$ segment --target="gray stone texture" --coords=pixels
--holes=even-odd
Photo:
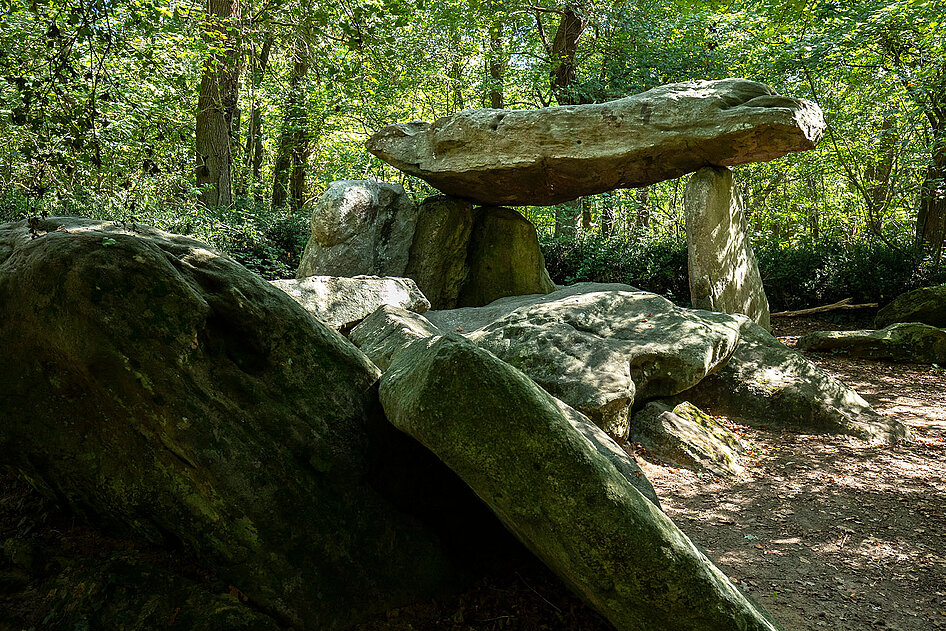
[[[840,352],[856,357],[875,359],[885,359],[900,362],[946,364],[946,330],[917,322],[905,322],[891,325],[880,330],[836,331],[820,331],[807,334],[798,340],[797,347],[802,350],[823,352],[827,351]]]
[[[739,438],[712,417],[687,401],[673,406],[654,400],[633,415],[631,425],[630,440],[639,443],[647,453],[666,463],[700,472],[708,472],[718,475],[730,475],[742,473],[743,469],[738,460],[744,448]]]
[[[344,277],[322,276],[310,276],[303,278],[270,281],[272,285],[285,292],[316,318],[333,328],[344,331],[348,330],[383,305],[397,306],[418,313],[425,313],[431,305],[412,279],[406,278],[367,276]]]
[[[366,318],[349,332],[348,339],[367,355],[376,366],[383,371],[387,369],[398,354],[415,341],[441,335],[441,331],[420,314],[394,306],[384,305]]]
[[[772,428],[785,428],[808,433],[841,433],[871,439],[893,442],[908,435],[906,428],[896,420],[878,415],[856,391],[828,374],[798,353],[788,348],[746,316],[735,315],[741,322],[739,342],[731,358],[720,370],[704,379],[694,387],[680,394],[678,399],[689,401],[710,413]]]
[[[731,171],[724,167],[703,167],[691,177],[685,190],[685,216],[691,301],[694,308],[729,313],[743,313],[767,330],[771,329],[769,308],[757,262],[748,240],[742,195]]]
[[[524,374],[456,334],[414,343],[383,374],[379,396],[387,416],[395,426],[417,439],[461,477],[513,533],[574,590],[621,631],[773,631],[780,628],[762,608],[748,600],[638,488],[613,459],[621,449],[591,423],[543,390]]]
[[[809,101],[777,95],[767,85],[743,79],[726,79],[718,81],[694,81],[665,85],[624,99],[598,104],[561,106],[534,110],[469,110],[432,122],[413,122],[389,126],[375,133],[366,144],[370,152],[408,174],[422,178],[444,193],[485,205],[549,205],[620,188],[639,187],[684,175],[709,165],[728,166],[775,159],[788,153],[813,149],[822,137],[826,125],[820,107]]]

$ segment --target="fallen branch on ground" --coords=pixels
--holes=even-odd
[[[790,317],[801,316],[837,310],[846,310],[868,308],[877,308],[879,305],[875,303],[851,304],[853,298],[847,298],[838,302],[828,305],[816,307],[793,311],[783,311],[770,314],[771,316]]]

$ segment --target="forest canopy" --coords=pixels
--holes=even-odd
[[[759,240],[777,243],[862,242],[926,252],[934,262],[941,257],[946,229],[946,3],[936,0],[855,1],[737,0],[556,1],[552,0],[208,0],[203,4],[179,0],[0,0],[0,215],[6,219],[44,213],[139,219],[182,232],[252,239],[240,225],[281,232],[273,247],[287,253],[283,271],[291,270],[293,242],[304,238],[305,209],[333,180],[371,178],[394,182],[423,197],[433,190],[377,160],[364,150],[364,139],[387,123],[436,119],[466,108],[527,108],[607,101],[675,81],[743,77],[767,83],[780,93],[815,100],[824,109],[830,129],[818,150],[739,169],[751,227]],[[561,238],[581,233],[629,238],[643,229],[671,239],[682,233],[682,184],[680,180],[588,198],[553,208],[522,209],[542,229]]]

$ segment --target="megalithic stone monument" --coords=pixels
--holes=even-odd
[[[771,160],[789,153],[813,149],[824,134],[825,122],[820,108],[811,101],[778,95],[767,85],[743,79],[727,79],[716,81],[692,81],[667,85],[612,102],[527,110],[469,110],[432,122],[412,122],[384,127],[367,141],[368,151],[408,174],[420,177],[444,193],[485,205],[550,205],[621,188],[640,187],[690,173],[706,166],[728,166]]]

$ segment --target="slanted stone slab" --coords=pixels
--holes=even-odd
[[[946,284],[938,286],[922,288],[902,294],[880,310],[875,318],[875,327],[880,328],[899,322],[918,322],[941,328],[946,328]]]
[[[382,371],[386,370],[399,353],[415,341],[442,335],[442,331],[420,314],[390,305],[383,305],[352,329],[348,336],[349,341],[356,345]]]
[[[374,275],[404,277],[417,219],[417,207],[400,186],[369,180],[333,181],[314,205],[310,222],[311,233],[295,277],[300,278],[316,275],[341,276]]]
[[[742,195],[731,171],[724,167],[704,167],[691,177],[685,191],[685,217],[691,302],[694,308],[729,313],[743,313],[767,330],[771,330],[769,308],[757,262],[748,240]]]
[[[828,374],[801,355],[785,346],[746,316],[735,315],[741,322],[738,345],[726,365],[690,389],[680,394],[679,399],[686,400],[709,412],[744,421],[750,424],[813,433],[839,433],[892,442],[907,436],[908,430],[896,420],[877,414],[856,391]]]
[[[648,453],[667,463],[700,472],[706,471],[719,475],[740,474],[743,470],[738,459],[744,448],[739,438],[710,416],[689,402],[681,402],[674,407],[658,400],[647,404],[632,417],[630,439],[641,444]]]
[[[841,352],[852,356],[876,359],[885,359],[901,362],[946,364],[946,330],[917,322],[907,322],[894,324],[880,330],[836,331],[821,331],[809,333],[798,340],[797,347],[802,350],[823,352],[828,351]]]
[[[809,101],[777,95],[767,85],[743,79],[727,79],[719,81],[693,81],[666,85],[626,98],[602,104],[560,106],[534,110],[469,110],[432,122],[413,122],[389,126],[375,133],[366,144],[369,151],[402,171],[421,178],[447,194],[494,206],[549,205],[620,188],[639,187],[684,175],[709,165],[728,166],[775,159],[788,153],[813,149],[822,137],[826,125],[820,107]]]
[[[612,458],[621,449],[616,445],[601,451],[611,440],[589,422],[541,389],[529,377],[454,333],[428,342],[417,342],[400,355],[382,377],[380,395],[388,420],[431,450],[472,488],[506,526],[585,600],[622,631],[773,631],[780,628],[761,607],[749,601],[654,504],[646,499]]]
[[[627,436],[629,411],[634,402],[674,395],[691,387],[725,363],[735,348],[739,337],[739,321],[732,315],[679,308],[661,296],[641,291],[593,291],[581,294],[567,287],[562,298],[557,290],[541,302],[521,307],[469,334],[471,340],[527,374],[549,392],[585,414],[612,436],[621,439]]]
[[[275,286],[289,295],[320,321],[338,330],[348,330],[383,305],[397,306],[418,313],[425,313],[431,305],[412,279],[406,278],[367,276],[344,277],[311,276],[303,278],[269,281]]]

